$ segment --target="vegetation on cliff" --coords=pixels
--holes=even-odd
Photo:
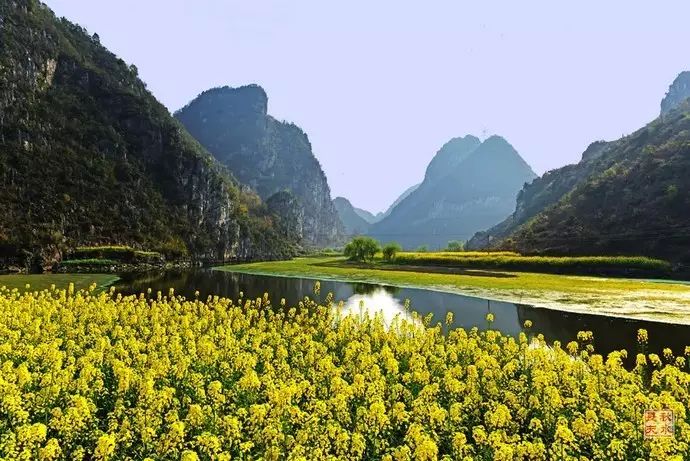
[[[273,216],[251,192],[241,190],[223,168],[181,127],[138,78],[136,66],[128,65],[101,45],[97,35],[89,36],[82,27],[58,18],[41,2],[34,0],[0,1],[0,181],[0,265],[49,265],[69,249],[81,245],[119,244],[184,256],[215,260],[289,256],[290,245],[273,226]]]
[[[484,232],[478,233],[469,243],[469,248],[492,247],[516,250],[523,253],[621,255],[645,255],[686,263],[690,262],[690,129],[690,104],[686,99],[690,94],[687,75],[681,74],[672,87],[663,105],[663,115],[634,133],[612,142],[596,142],[588,147],[579,163],[548,172],[525,187],[519,194],[514,213],[503,222]]]

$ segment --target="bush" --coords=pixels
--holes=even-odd
[[[176,260],[183,259],[189,257],[189,251],[186,244],[182,240],[178,238],[171,238],[157,248],[158,252],[162,254],[166,259],[171,260]]]
[[[70,253],[70,259],[79,260],[92,259],[90,260],[105,259],[113,260],[120,262],[135,264],[140,263],[149,263],[151,264],[162,263],[164,257],[158,252],[137,250],[128,246],[95,246],[91,247],[79,247]]]
[[[396,254],[402,250],[401,246],[396,242],[392,242],[385,245],[382,250],[383,256],[383,260],[390,261],[394,259]]]
[[[344,255],[353,261],[371,261],[380,249],[379,243],[374,239],[370,237],[355,237],[352,241],[345,246]]]
[[[453,252],[457,252],[464,251],[465,243],[464,241],[453,240],[448,242],[446,249],[446,251]]]
[[[66,260],[61,262],[60,265],[68,267],[77,266],[113,266],[118,264],[118,261],[110,259],[102,259],[93,258],[89,259]]]

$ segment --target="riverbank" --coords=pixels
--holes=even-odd
[[[462,269],[443,267],[399,266],[376,263],[370,264],[352,263],[341,257],[317,257],[313,258],[298,258],[288,261],[262,262],[221,266],[214,269],[242,273],[383,284],[414,288],[423,288],[564,311],[686,324],[690,324],[690,285],[668,281],[661,283],[644,280],[516,272]]]

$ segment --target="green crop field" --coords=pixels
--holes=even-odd
[[[537,256],[523,256],[516,253],[505,252],[399,252],[392,262],[396,264],[417,265],[431,265],[457,267],[531,271],[538,272],[552,272],[585,273],[604,271],[641,271],[657,273],[668,273],[671,269],[671,265],[667,262],[662,260],[637,256],[579,256],[575,257]]]

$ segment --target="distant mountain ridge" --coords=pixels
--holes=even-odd
[[[345,232],[348,237],[365,234],[368,230],[370,226],[370,222],[363,218],[355,207],[344,197],[336,197],[333,201],[336,210],[342,223],[343,223]]]
[[[420,185],[416,184],[405,190],[384,212],[380,212],[375,215],[369,211],[359,208],[353,206],[348,200],[343,197],[337,197],[336,200],[340,198],[347,201],[352,210],[361,218],[369,224],[373,224],[380,221],[389,215],[395,207]]]
[[[637,131],[616,141],[592,143],[585,151],[580,162],[548,172],[523,188],[518,197],[515,209],[507,219],[486,231],[476,234],[468,244],[469,248],[497,247],[514,249],[528,253],[569,254],[619,254],[656,256],[676,261],[690,262],[690,100],[690,73],[684,71],[673,83],[661,104],[661,116]]]
[[[353,210],[357,215],[363,219],[369,224],[371,224],[379,220],[381,213],[375,215],[372,213],[366,210],[359,208],[353,206]]]
[[[427,167],[425,174],[425,182],[434,181],[448,174],[456,169],[458,165],[474,152],[482,143],[479,138],[472,135],[453,138],[442,146],[433,158]]]
[[[466,240],[484,226],[499,222],[511,212],[517,193],[524,184],[536,177],[531,168],[505,139],[499,136],[493,136],[482,142],[473,135],[451,139],[437,153],[427,167],[424,181],[393,208],[388,216],[371,226],[368,234],[383,241],[397,241],[407,249],[426,244],[432,248],[443,248],[451,240]]]
[[[383,212],[379,212],[375,217],[375,222],[381,221],[385,218],[390,215],[394,208],[412,193],[419,187],[421,183],[411,186],[401,193],[399,197]]]
[[[259,85],[250,85],[237,88],[219,87],[204,92],[174,114],[191,134],[237,177],[239,181],[252,187],[266,201],[274,194],[287,190],[295,196],[303,221],[300,226],[305,244],[312,246],[325,246],[335,244],[342,239],[343,229],[332,202],[328,182],[319,162],[314,155],[307,135],[297,125],[276,120],[267,113],[268,99],[265,91]]]

